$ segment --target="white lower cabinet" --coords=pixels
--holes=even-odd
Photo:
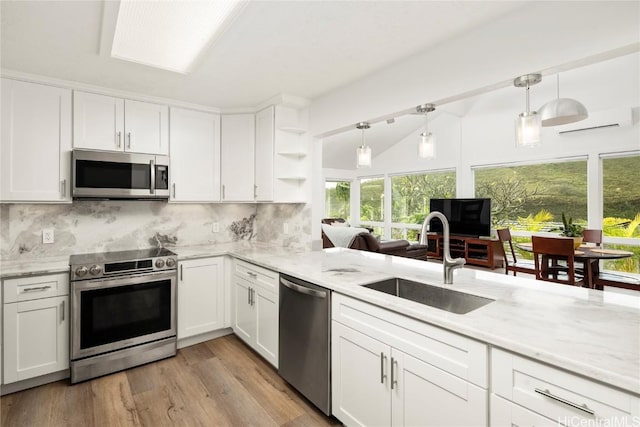
[[[494,347],[491,354],[492,378],[491,426],[509,425],[528,426],[544,425],[543,421],[568,425],[633,425],[640,420],[640,397],[615,389],[579,376]]]
[[[5,279],[2,284],[5,295],[3,309],[3,385],[64,370],[69,368],[69,315],[68,274],[63,274],[14,279]]]
[[[232,276],[232,288],[234,312],[232,326],[235,333],[239,337],[274,366],[278,367],[278,346],[279,310],[278,273],[240,260],[234,260],[234,272]]]
[[[213,331],[224,327],[224,257],[219,257],[179,261],[178,268],[179,278],[177,288],[177,296],[178,300],[177,309],[178,314],[177,325],[177,338],[181,339]]]
[[[483,344],[353,299],[335,294],[332,304],[332,413],[346,425],[440,426],[487,425],[487,380],[486,376],[487,350]]]

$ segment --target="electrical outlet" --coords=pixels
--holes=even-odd
[[[43,229],[42,232],[42,240],[43,244],[50,244],[54,243],[54,229]]]
[[[219,228],[219,224],[218,222],[214,222],[212,226],[212,229],[213,233],[217,233],[221,230]]]
[[[289,224],[285,222],[283,225],[283,232],[284,234],[288,234],[289,232]]]

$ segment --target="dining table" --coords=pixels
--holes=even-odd
[[[628,251],[604,248],[600,246],[586,244],[582,243],[574,252],[574,258],[576,262],[581,262],[584,266],[584,286],[594,289],[598,289],[595,278],[597,278],[600,272],[600,260],[618,259],[632,257],[633,253]],[[533,252],[532,242],[518,243],[515,246],[526,252]]]

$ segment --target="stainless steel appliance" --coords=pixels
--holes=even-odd
[[[72,154],[73,176],[72,195],[74,199],[169,199],[169,157],[157,155],[96,151],[75,149]]]
[[[327,415],[331,415],[330,350],[331,294],[328,289],[286,275],[280,274],[279,303],[279,374],[289,383]]]
[[[176,300],[177,264],[175,253],[165,249],[150,249],[94,254],[74,255],[70,257],[71,300],[71,382],[74,383],[175,355],[176,351]]]

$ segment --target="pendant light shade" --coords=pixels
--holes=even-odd
[[[544,104],[538,111],[541,121],[541,125],[544,127],[557,126],[572,123],[586,119],[588,116],[588,112],[584,105],[574,99],[566,98],[560,98],[559,93],[559,73],[557,76],[557,98]]]
[[[434,104],[424,104],[417,107],[416,108],[417,113],[424,114],[425,121],[425,125],[424,130],[420,135],[420,140],[418,144],[418,157],[425,159],[433,159],[435,156],[435,138],[429,130],[428,125],[428,113],[436,110]]]
[[[370,128],[369,122],[361,122],[356,125],[356,128],[362,130],[362,139],[361,146],[357,148],[357,168],[371,167],[372,163],[372,152],[370,147],[366,145],[365,140],[365,130]]]
[[[514,87],[526,87],[526,110],[517,117],[516,122],[516,147],[534,147],[539,145],[541,140],[541,122],[540,117],[536,111],[530,111],[529,92],[529,87],[536,84],[541,81],[541,74],[528,74],[514,79]]]

